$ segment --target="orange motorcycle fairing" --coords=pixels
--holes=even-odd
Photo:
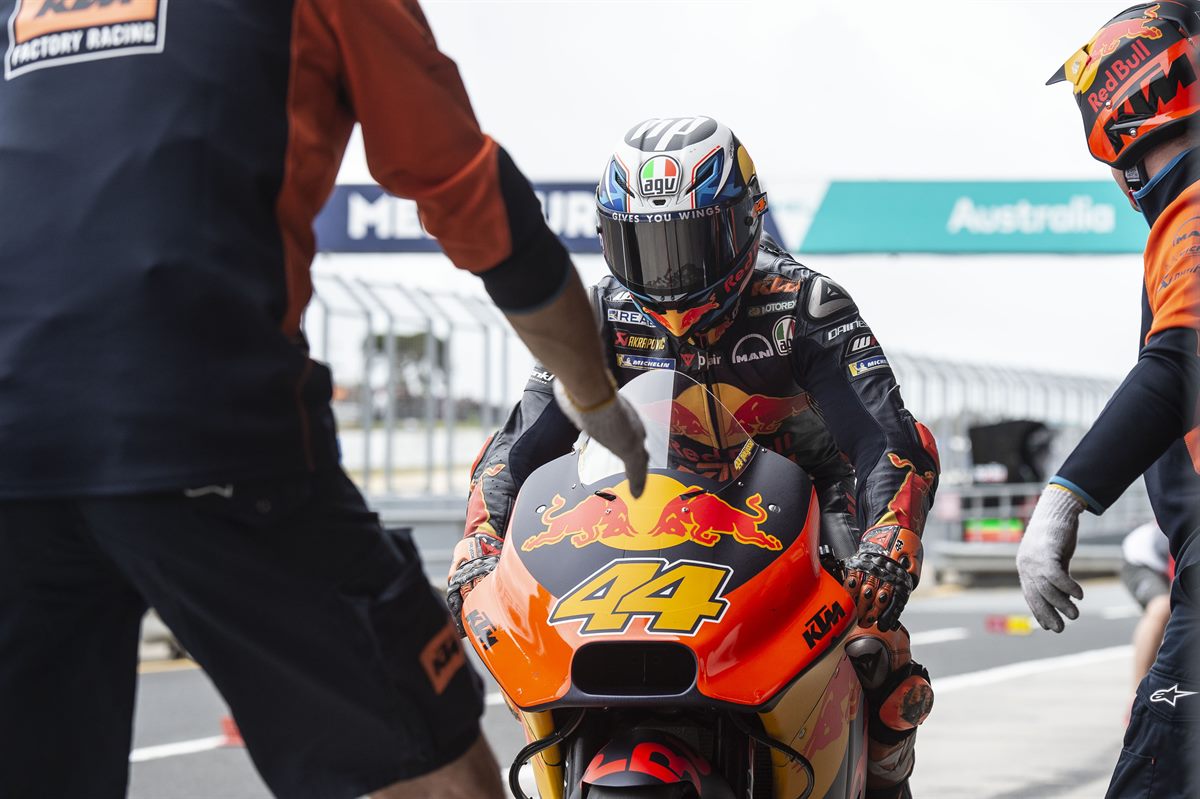
[[[805,472],[785,458],[761,449],[736,481],[720,486],[702,476],[655,469],[641,498],[633,500],[625,483],[582,484],[571,453],[538,469],[527,480],[513,511],[505,547],[496,571],[467,597],[464,612],[473,645],[508,697],[522,710],[543,710],[555,706],[603,706],[617,696],[622,703],[650,702],[761,709],[834,647],[851,625],[854,606],[844,588],[818,562],[819,507]]]

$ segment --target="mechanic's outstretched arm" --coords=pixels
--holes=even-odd
[[[875,624],[884,632],[898,627],[900,614],[920,576],[923,553],[921,536],[939,475],[938,453],[932,434],[905,409],[892,370],[880,346],[848,294],[828,278],[814,274],[806,283],[796,311],[797,323],[791,361],[799,381],[809,390],[840,448],[850,456],[857,473],[857,518],[864,531],[859,551],[846,561],[847,573],[846,586],[857,599],[860,626]]]
[[[340,97],[343,105],[316,114],[348,138],[354,119],[361,123],[368,166],[376,180],[391,193],[416,201],[424,228],[435,237],[455,265],[480,276],[489,295],[537,359],[559,376],[565,386],[564,409],[577,425],[623,460],[635,486],[644,480],[647,459],[640,420],[617,396],[602,359],[602,349],[580,280],[563,245],[547,225],[532,187],[505,151],[479,128],[455,64],[439,50],[416,0],[313,0],[304,11],[317,17],[304,27],[322,40],[307,43],[298,57],[294,84],[338,84],[342,91],[304,93],[314,99]],[[294,150],[302,154],[306,143],[297,141]],[[305,130],[292,134],[303,140]]]
[[[1018,549],[1017,564],[1025,599],[1042,628],[1060,633],[1065,627],[1062,616],[1074,620],[1080,613],[1071,599],[1083,599],[1082,587],[1069,575],[1069,564],[1076,547],[1080,514],[1086,509],[1100,515],[1142,474],[1171,453],[1178,456],[1164,461],[1160,468],[1189,468],[1188,435],[1192,431],[1192,444],[1200,444],[1194,431],[1199,421],[1195,399],[1200,380],[1200,332],[1194,327],[1173,327],[1151,333],[1137,362],[1089,430],[1042,493]],[[1185,280],[1179,279],[1180,291],[1190,293],[1187,306],[1200,326],[1200,282],[1184,288]]]
[[[592,311],[581,282],[574,268],[570,268],[562,291],[556,299],[533,311],[505,313],[515,330],[542,365],[556,376],[555,395],[562,410],[574,425],[621,458],[625,466],[633,496],[640,496],[645,483],[648,458],[644,443],[645,432],[639,418],[629,405],[617,395],[614,381],[603,359],[601,343],[591,322]]]

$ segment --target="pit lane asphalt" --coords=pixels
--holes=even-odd
[[[999,634],[988,629],[1005,616],[1027,617],[1027,612],[1017,587],[974,589],[933,588],[917,592],[903,616],[914,638],[914,657],[929,668],[937,691],[937,680],[999,666],[1128,644],[1139,611],[1119,582],[1108,580],[1085,583],[1082,617],[1059,636],[1036,629],[1027,635]],[[147,752],[147,747],[207,739],[221,735],[221,718],[229,712],[202,672],[187,662],[146,664],[140,677],[134,741],[135,751]],[[270,795],[256,775],[244,748],[220,748],[195,753],[164,756],[131,764],[130,798],[136,799],[264,799]],[[496,697],[494,683],[487,677],[490,701],[483,723],[486,734],[504,767],[523,743],[519,727]],[[1014,680],[967,690],[1013,692],[1013,702],[1020,702],[1021,680]],[[1047,708],[1045,724],[1055,724],[1064,708]],[[1094,770],[1111,768],[1111,763],[1079,765]],[[1108,733],[1116,742],[1122,730],[1115,728]],[[926,725],[938,724],[937,708]],[[980,746],[979,742],[962,741],[963,746]],[[1065,697],[1063,702],[1087,700]]]

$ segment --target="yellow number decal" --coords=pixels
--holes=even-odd
[[[730,604],[720,595],[732,572],[730,567],[690,561],[679,561],[669,564],[664,558],[619,560],[611,562],[567,593],[556,603],[549,620],[551,624],[582,620],[580,635],[622,633],[636,615],[649,618],[647,632],[694,635],[705,621],[719,621]]]

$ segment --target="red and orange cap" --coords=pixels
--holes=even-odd
[[[1063,81],[1071,81],[1082,115],[1089,148],[1094,158],[1121,170],[1135,166],[1149,146],[1163,138],[1165,132],[1185,123],[1200,110],[1200,89],[1197,85],[1198,58],[1195,37],[1200,30],[1200,3],[1196,0],[1165,0],[1133,6],[1109,21],[1047,81],[1047,85]]]

